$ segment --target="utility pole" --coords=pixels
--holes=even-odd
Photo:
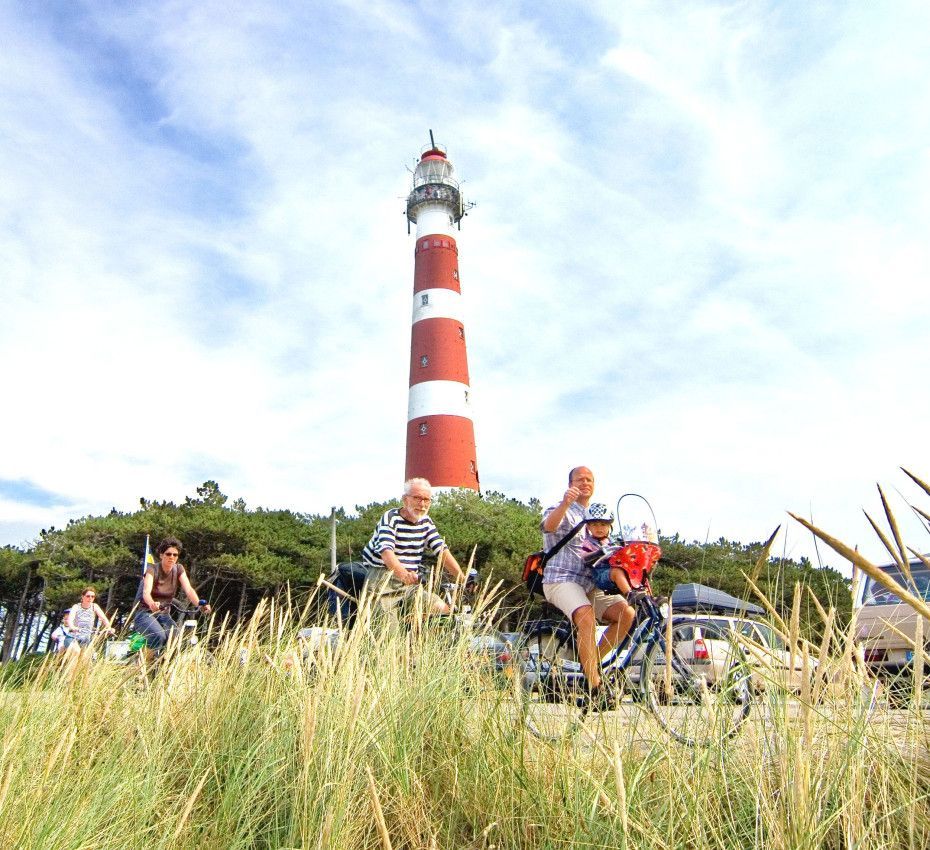
[[[336,527],[339,521],[336,517],[336,508],[334,505],[331,509],[331,573],[334,573],[336,569],[337,558]]]

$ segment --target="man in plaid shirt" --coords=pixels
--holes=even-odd
[[[560,502],[544,512],[541,528],[544,533],[544,547],[547,552],[568,535],[573,535],[546,563],[543,582],[543,592],[548,602],[561,610],[575,626],[579,659],[593,697],[599,696],[601,681],[600,659],[610,651],[628,631],[632,623],[634,612],[622,596],[606,594],[595,586],[592,569],[584,563],[587,509],[594,492],[594,473],[588,468],[580,465],[569,472],[569,485]],[[598,620],[606,622],[608,626],[598,646],[596,638],[596,625]]]

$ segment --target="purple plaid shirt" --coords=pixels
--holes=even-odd
[[[544,572],[544,583],[549,584],[571,582],[580,585],[586,593],[594,587],[593,572],[583,561],[584,552],[583,543],[587,535],[587,528],[582,528],[551,558],[547,561]],[[543,530],[545,551],[549,551],[579,523],[584,519],[585,509],[577,503],[573,503],[568,509],[560,524],[552,534]],[[543,521],[555,510],[557,506],[552,506],[544,512]]]

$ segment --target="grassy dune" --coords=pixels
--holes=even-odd
[[[131,668],[100,662],[65,669],[49,664],[29,687],[4,692],[0,720],[0,842],[7,847],[57,850],[103,848],[518,848],[924,848],[930,845],[928,723],[917,699],[909,711],[889,712],[863,675],[847,633],[830,632],[822,645],[801,650],[822,658],[812,689],[791,700],[772,683],[741,735],[718,748],[691,750],[671,742],[645,713],[626,724],[607,716],[584,736],[557,746],[536,741],[518,723],[509,684],[496,683],[468,651],[468,640],[429,630],[417,635],[363,621],[335,652],[325,647],[302,658],[292,612],[271,609],[256,617],[247,631],[224,635],[213,667],[179,658],[143,686]]]

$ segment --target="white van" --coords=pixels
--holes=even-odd
[[[865,663],[874,674],[888,680],[897,679],[900,683],[909,685],[914,656],[914,640],[920,615],[908,604],[875,580],[863,574],[859,579],[854,598],[854,613],[857,618],[857,638],[862,644]],[[886,565],[879,568],[916,596],[930,602],[930,570],[919,560],[909,562],[910,578],[895,564]],[[923,637],[925,646],[930,646],[930,622],[923,620]]]

